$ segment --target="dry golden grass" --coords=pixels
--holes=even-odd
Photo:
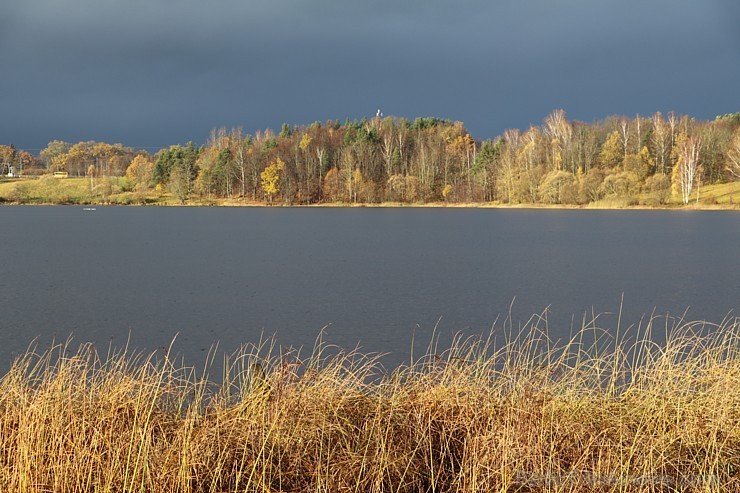
[[[672,329],[665,345],[651,344],[652,323],[628,337],[609,338],[591,323],[565,344],[553,344],[533,323],[520,333],[479,340],[457,340],[448,351],[438,355],[433,348],[423,357],[391,373],[383,373],[377,359],[320,345],[307,357],[261,345],[246,347],[228,360],[219,385],[164,356],[140,357],[123,352],[102,357],[88,344],[73,352],[67,343],[38,356],[30,352],[18,360],[0,382],[0,492],[295,492],[682,491],[740,491],[740,320],[733,319],[716,326],[688,322]]]

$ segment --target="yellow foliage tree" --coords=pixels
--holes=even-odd
[[[347,175],[347,190],[349,194],[351,202],[357,202],[358,200],[359,191],[363,188],[364,178],[359,168],[357,168],[352,172]]]
[[[618,131],[614,131],[608,135],[608,136],[602,147],[600,155],[600,160],[603,166],[607,168],[615,168],[623,161],[624,155],[622,144],[619,133]]]
[[[309,146],[312,140],[308,133],[304,133],[300,141],[299,146],[301,150],[306,151],[306,150]]]
[[[645,145],[638,154],[634,154],[630,153],[626,155],[622,163],[622,167],[624,171],[631,172],[637,175],[643,181],[651,172],[655,165],[653,160],[647,147]]]
[[[81,176],[84,175],[88,167],[87,165],[93,163],[94,159],[92,153],[92,144],[89,142],[79,142],[71,147],[69,151],[63,156],[63,169],[77,176]]]
[[[138,190],[142,190],[147,189],[152,178],[154,163],[142,155],[137,155],[130,163],[126,170],[126,179]]]
[[[683,204],[688,204],[694,185],[700,182],[702,171],[702,167],[699,161],[700,152],[702,141],[700,137],[690,136],[681,133],[677,136],[674,152],[679,158],[673,168],[671,177],[673,194],[680,195]],[[697,191],[697,203],[699,199]]]
[[[649,150],[647,146],[643,146],[639,154],[641,163],[646,171],[646,175],[650,173],[654,170],[655,166],[655,162],[651,155]]]
[[[278,158],[269,165],[260,173],[262,189],[265,194],[271,203],[276,194],[280,191],[280,183],[281,173],[285,166],[283,161],[279,158]]]
[[[66,154],[60,154],[62,155],[52,156],[51,161],[50,169],[52,172],[59,171],[67,171],[66,166]]]
[[[449,152],[461,155],[464,155],[468,152],[472,151],[475,145],[473,140],[471,136],[467,133],[464,135],[460,135],[456,137],[449,142],[447,146]]]

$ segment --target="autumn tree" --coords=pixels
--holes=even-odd
[[[554,111],[545,118],[545,135],[549,138],[550,150],[548,154],[548,159],[550,163],[550,170],[561,170],[565,167],[575,174],[575,168],[572,158],[572,127],[566,118],[564,110],[559,109]]]
[[[574,125],[573,136],[573,148],[575,165],[584,173],[588,173],[590,169],[597,165],[599,154],[599,145],[597,133],[597,129],[590,125],[579,123]]]
[[[518,176],[518,165],[520,133],[518,129],[509,129],[504,132],[503,143],[499,159],[500,164],[498,168],[497,179],[496,181],[498,196],[508,203],[513,203],[515,196],[515,182]]]
[[[144,155],[140,154],[133,158],[126,170],[126,178],[134,189],[138,191],[146,190],[148,188],[151,181],[154,167],[154,163]]]
[[[448,153],[457,163],[458,174],[462,174],[465,178],[466,188],[466,196],[465,200],[470,200],[472,196],[472,165],[474,161],[477,148],[471,136],[465,131],[463,126],[461,133],[450,140],[447,146]],[[447,185],[451,181],[446,171],[444,181]],[[443,198],[447,199],[449,193]]]
[[[521,136],[520,143],[516,156],[516,162],[519,168],[515,182],[514,194],[518,202],[533,203],[537,202],[539,198],[539,187],[541,179],[546,172],[545,162],[548,160],[547,156],[551,151],[547,144],[548,136],[535,127],[531,127]]]
[[[99,176],[111,176],[125,173],[125,166],[122,171],[115,165],[119,164],[117,159],[124,153],[122,144],[110,144],[103,142],[95,142],[92,149],[92,153],[93,163]]]
[[[8,171],[10,166],[13,166],[17,173],[22,175],[27,173],[32,170],[38,169],[40,165],[40,160],[30,153],[22,149],[16,149],[10,144],[10,158],[4,171]],[[0,158],[0,163],[4,162],[2,158]]]
[[[398,171],[396,167],[399,163],[401,157],[396,142],[396,125],[392,118],[385,118],[381,123],[380,127],[381,141],[381,153],[383,160],[384,171],[386,177],[390,177]]]
[[[602,166],[606,168],[615,168],[624,160],[624,153],[623,142],[618,131],[616,130],[609,133],[606,140],[602,146],[600,154],[600,161]]]
[[[697,126],[693,129],[693,134],[699,136],[702,142],[699,159],[701,163],[702,172],[700,177],[702,182],[713,183],[722,180],[726,177],[726,170],[728,163],[728,152],[732,147],[733,131],[730,125],[725,122],[719,124],[697,123]]]
[[[217,184],[217,163],[219,150],[216,146],[206,147],[199,155],[197,162],[198,173],[195,181],[194,188],[196,192],[210,199],[212,194],[216,192]]]
[[[654,167],[654,163],[647,147],[643,147],[639,153],[637,154],[630,153],[626,154],[621,167],[626,171],[631,172],[638,176],[642,181],[646,178]]]
[[[59,140],[55,140],[48,143],[46,148],[40,151],[39,157],[47,169],[52,169],[54,164],[59,164],[60,162],[59,157],[66,154],[72,146],[72,144]]]
[[[16,148],[12,145],[0,145],[0,174],[5,174],[8,172],[15,161],[16,155]]]
[[[260,174],[263,193],[268,197],[269,202],[272,203],[274,198],[280,191],[280,181],[282,173],[285,167],[285,163],[279,158],[268,165]]]
[[[346,180],[347,189],[350,195],[350,200],[355,203],[360,202],[366,203],[369,202],[374,202],[374,189],[373,182],[365,177],[359,168],[356,168],[355,170],[347,175],[347,182]]]
[[[345,181],[342,176],[344,173],[334,166],[327,173],[324,180],[323,189],[323,194],[326,200],[330,202],[338,202],[347,201],[346,188],[344,185]]]
[[[734,136],[729,146],[727,153],[727,171],[740,180],[740,127],[735,132]]]
[[[622,162],[626,161],[629,152],[630,130],[629,121],[625,118],[621,118],[619,122],[617,130],[619,134],[621,146],[622,150],[624,154]]]
[[[242,136],[241,129],[232,130],[231,139],[234,171],[237,175],[240,185],[240,195],[242,198],[246,197],[247,183],[250,176],[249,172],[250,166],[250,159],[254,152],[253,141],[251,135]]]
[[[670,149],[670,138],[667,124],[666,124],[661,113],[657,112],[653,116],[651,120],[653,125],[652,132],[651,143],[653,147],[656,158],[656,166],[661,174],[665,174],[668,162],[668,157]]]
[[[316,160],[311,151],[311,147],[314,140],[307,130],[302,135],[298,145],[303,163],[302,174],[303,172],[303,197],[307,203],[311,203],[316,198],[318,189],[316,183],[320,178],[321,158],[323,150],[318,151]]]
[[[672,182],[675,195],[680,195],[683,204],[688,204],[694,185],[700,172],[699,153],[701,146],[701,139],[694,136],[687,136],[682,134],[677,137],[676,144],[678,158],[672,173]]]
[[[555,110],[540,123],[525,130],[506,130],[505,135],[479,141],[469,134],[462,123],[435,118],[366,118],[342,123],[331,120],[306,126],[283,125],[279,135],[268,129],[245,136],[241,130],[216,129],[200,150],[191,145],[162,149],[153,158],[120,145],[90,141],[73,144],[53,140],[41,153],[41,159],[49,169],[68,170],[72,175],[91,176],[99,189],[106,175],[126,175],[129,186],[141,191],[148,185],[158,185],[159,192],[167,188],[183,202],[196,190],[209,198],[239,196],[258,200],[309,203],[324,201],[370,202],[379,201],[475,201],[585,203],[609,196],[635,197],[641,189],[651,194],[647,201],[666,194],[664,185],[672,176],[677,195],[682,195],[681,182],[695,189],[700,182],[717,183],[731,176],[740,178],[740,118],[728,117],[705,123],[670,113],[665,118],[658,112],[650,118],[611,117],[597,123],[569,122],[563,110]],[[701,142],[692,180],[681,178],[685,164],[693,162],[681,143],[692,137]],[[32,155],[17,150],[13,159],[4,156],[0,147],[0,167],[36,162]]]
[[[96,142],[90,141],[86,142],[80,142],[73,145],[65,155],[59,156],[62,164],[61,168],[76,176],[83,176],[90,165],[94,164],[93,155],[93,148]]]
[[[135,154],[133,149],[125,147],[121,144],[109,144],[102,142],[89,141],[81,142],[72,145],[59,141],[52,141],[41,153],[41,158],[48,168],[55,171],[63,170],[77,176],[84,176],[90,174],[86,171],[92,165],[97,176],[118,176],[124,174],[126,168]]]
[[[181,168],[176,168],[172,171],[168,185],[168,189],[175,197],[179,199],[180,203],[184,204],[190,195],[192,187],[191,186],[192,181],[187,172]]]

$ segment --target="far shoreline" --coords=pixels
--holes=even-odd
[[[364,208],[377,209],[506,209],[529,210],[592,210],[599,211],[622,210],[685,211],[740,211],[740,204],[722,204],[654,205],[645,204],[612,206],[595,203],[581,205],[561,204],[523,204],[481,203],[444,203],[440,202],[418,203],[387,202],[381,203],[358,203],[270,204],[265,202],[243,201],[236,199],[219,199],[214,201],[189,201],[185,203],[160,202],[144,203],[92,202],[69,203],[51,202],[2,202],[0,206],[89,207],[137,207],[228,208],[262,208],[266,209],[277,208],[316,208],[339,209],[360,209]]]
[[[0,205],[92,206],[211,207],[251,207],[274,208],[284,207],[309,208],[367,208],[498,209],[557,210],[723,210],[740,211],[740,181],[705,186],[689,203],[683,204],[677,195],[660,197],[653,193],[643,192],[636,195],[613,195],[585,203],[506,202],[496,201],[460,201],[446,200],[401,202],[397,201],[370,202],[320,201],[310,203],[286,200],[280,201],[258,200],[241,196],[223,197],[210,196],[206,194],[192,193],[184,201],[170,191],[149,189],[143,190],[120,190],[122,185],[108,182],[108,186],[93,186],[89,179],[78,177],[61,180],[33,179],[21,179],[7,180],[0,178]]]

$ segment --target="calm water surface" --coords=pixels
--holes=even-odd
[[[546,309],[551,336],[566,338],[588,313],[601,313],[600,326],[614,329],[623,297],[622,326],[635,324],[652,313],[675,316],[688,312],[687,318],[718,322],[740,309],[740,214],[735,212],[434,209],[152,208],[99,207],[94,212],[78,207],[0,207],[0,368],[6,370],[13,355],[23,351],[35,337],[44,344],[74,335],[76,342],[122,345],[129,339],[134,347],[149,350],[168,345],[177,333],[175,347],[191,364],[199,364],[215,341],[225,353],[273,333],[282,345],[311,346],[321,329],[327,325],[325,340],[341,346],[393,353],[392,362],[408,357],[412,340],[428,342],[436,326],[443,339],[458,330],[480,334],[511,313],[516,323]]]

